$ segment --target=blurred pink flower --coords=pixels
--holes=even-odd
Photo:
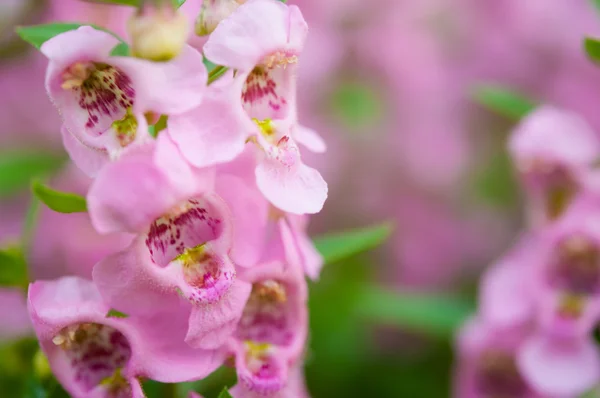
[[[146,377],[165,382],[176,382],[205,377],[219,366],[224,357],[218,352],[193,349],[183,342],[187,307],[182,305],[163,313],[157,312],[151,317],[146,319],[131,317],[124,318],[108,316],[109,307],[104,303],[94,285],[89,281],[73,277],[67,277],[51,282],[36,282],[29,287],[29,311],[42,349],[47,356],[54,374],[71,395],[77,398],[90,397],[127,396],[144,397],[138,378]]]

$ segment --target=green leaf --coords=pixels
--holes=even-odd
[[[598,11],[600,12],[600,0],[590,0],[592,4],[597,10]]]
[[[0,197],[4,197],[12,195],[26,189],[30,184],[33,178],[51,174],[61,168],[65,161],[64,157],[56,154],[32,151],[16,152],[8,152],[0,153]]]
[[[129,54],[129,47],[127,43],[123,42],[121,42],[111,50],[111,56],[128,56]]]
[[[600,63],[600,40],[589,37],[584,38],[584,49],[589,59],[595,63]]]
[[[385,242],[393,230],[392,223],[384,223],[379,225],[333,234],[328,234],[315,238],[314,242],[318,250],[323,257],[326,264],[342,260],[362,252],[376,247]]]
[[[233,398],[229,392],[227,388],[228,387],[224,387],[220,394],[219,394],[218,398]]]
[[[14,245],[16,246],[11,246],[0,249],[0,286],[6,286],[26,288],[29,282],[28,279],[28,273],[27,266],[21,247]]]
[[[83,25],[75,23],[52,23],[50,24],[46,24],[30,26],[25,26],[17,27],[16,30],[17,34],[24,40],[38,49],[48,40],[62,33],[76,29]]]
[[[86,199],[79,195],[72,193],[57,191],[46,186],[38,181],[34,181],[32,185],[32,190],[36,196],[52,210],[62,213],[68,213],[87,212],[87,206]]]
[[[376,287],[370,287],[363,290],[361,299],[357,301],[356,311],[365,320],[386,324],[429,335],[444,338],[450,338],[454,333],[475,310],[467,301],[451,296],[435,295],[420,293],[398,292],[386,291]]]
[[[71,23],[49,23],[51,24],[46,24],[27,26],[21,26],[16,28],[16,31],[22,39],[29,43],[38,49],[48,40],[60,34],[77,29],[82,26],[86,26],[85,24]],[[86,25],[111,34],[121,42],[111,51],[111,55],[120,56],[128,55],[129,51],[128,45],[116,34],[104,28],[94,25]]]
[[[513,120],[518,121],[534,109],[537,105],[534,101],[524,96],[499,85],[489,84],[491,85],[479,85],[474,88],[472,92],[473,99],[480,104],[492,111]]]
[[[178,8],[182,6],[186,1],[187,0],[175,0],[176,4]]]
[[[128,315],[124,313],[117,310],[111,308],[106,315],[107,318],[127,318],[128,316]]]

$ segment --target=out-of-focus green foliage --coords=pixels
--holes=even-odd
[[[65,163],[65,157],[51,153],[36,151],[12,151],[10,152],[0,153],[0,197],[10,196],[23,190],[29,186],[32,179],[54,173]]]
[[[512,120],[518,121],[534,109],[537,105],[534,101],[505,87],[493,84],[476,85],[472,91],[473,100],[490,110],[498,114],[506,117]]]
[[[587,37],[584,40],[584,48],[587,55],[589,59],[596,63],[600,63],[600,40],[595,38]]]
[[[326,264],[333,262],[342,260],[367,250],[372,249],[380,245],[387,240],[393,230],[392,223],[385,223],[378,225],[340,233],[335,233],[329,234],[315,238],[314,242],[317,249],[323,257]]]

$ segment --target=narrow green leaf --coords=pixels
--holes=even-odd
[[[33,151],[26,151],[22,152],[14,151],[9,152],[0,153],[0,197],[4,197],[12,195],[27,188],[30,184],[33,178],[51,174],[57,171],[66,162],[64,157],[56,154]]]
[[[127,318],[128,316],[128,315],[124,313],[114,309],[110,309],[106,315],[107,318]]]
[[[315,238],[314,242],[318,250],[324,258],[326,264],[345,259],[359,253],[376,247],[385,242],[393,230],[392,223],[384,223],[379,225],[333,234],[328,234]]]
[[[86,199],[83,197],[73,193],[63,192],[52,189],[37,181],[32,184],[32,189],[35,195],[52,210],[62,213],[67,213],[86,212],[87,208]]]
[[[29,43],[38,49],[48,40],[60,34],[77,29],[82,26],[86,26],[85,24],[71,23],[49,23],[51,24],[46,24],[27,26],[21,26],[16,28],[16,31],[22,39]],[[120,56],[128,55],[129,51],[128,45],[117,35],[115,33],[101,27],[94,25],[88,25],[95,29],[104,31],[112,35],[120,41],[121,43],[112,50],[111,55]]]
[[[232,397],[227,388],[228,387],[224,387],[220,394],[219,394],[218,398],[232,398]]]
[[[48,40],[62,33],[76,29],[83,25],[75,23],[52,23],[50,24],[46,24],[30,26],[21,26],[16,28],[16,31],[22,39],[29,43],[38,49]]]
[[[0,249],[0,286],[8,286],[25,288],[28,284],[28,274],[26,262],[21,248],[15,245],[16,246],[10,246]]]
[[[129,54],[129,47],[127,43],[123,42],[121,42],[111,50],[111,55],[114,56],[128,56]]]
[[[474,88],[472,92],[472,96],[475,101],[492,111],[513,120],[517,121],[533,110],[538,105],[533,101],[520,94],[498,85],[491,84],[489,85],[479,85]]]
[[[468,302],[452,296],[434,295],[419,293],[385,291],[377,287],[364,288],[360,301],[358,299],[356,310],[360,316],[369,321],[397,326],[409,330],[437,337],[449,339],[474,310]]]
[[[209,74],[207,84],[209,85],[220,78],[223,74],[227,72],[228,68],[223,66],[216,66]]]
[[[177,5],[177,7],[181,7],[186,1],[187,0],[175,0],[175,1]]]
[[[600,40],[595,38],[587,37],[584,40],[584,49],[589,59],[595,63],[600,63]]]

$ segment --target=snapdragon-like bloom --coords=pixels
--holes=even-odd
[[[118,39],[108,33],[85,26],[56,36],[42,45],[41,50],[50,60],[46,77],[46,88],[51,99],[61,113],[64,123],[63,140],[74,161],[89,175],[94,176],[103,163],[118,156],[124,149],[151,139],[147,131],[146,117],[153,118],[157,115],[185,112],[198,104],[201,100],[206,82],[206,73],[201,54],[187,46],[180,55],[168,63],[158,63],[127,57],[111,56],[111,52],[119,43]]]
[[[518,368],[517,361],[517,352],[525,336],[524,331],[519,329],[496,329],[492,328],[480,319],[474,318],[467,323],[460,332],[458,343],[458,367],[456,393],[456,398],[477,398],[500,397],[523,398],[542,398],[529,385]]]
[[[509,149],[531,201],[532,224],[536,226],[542,225],[548,220],[554,220],[563,213],[573,198],[583,187],[585,176],[600,153],[600,142],[591,127],[578,115],[548,106],[543,106],[527,117],[511,136],[509,144]]]
[[[102,397],[107,398],[144,397],[138,378],[147,377],[165,382],[175,382],[204,377],[218,367],[223,358],[218,352],[189,348],[183,340],[186,307],[173,306],[169,312],[157,312],[148,318],[114,317],[108,315],[110,307],[105,304],[94,285],[89,281],[73,277],[67,277],[51,282],[36,282],[30,286],[28,304],[30,315],[42,349],[48,358],[51,368],[58,379],[71,395],[76,398]]]
[[[314,131],[298,125],[296,111],[296,89],[295,72],[307,31],[307,26],[298,8],[270,0],[252,0],[239,7],[230,17],[221,22],[212,34],[204,47],[204,53],[211,61],[234,70],[212,85],[202,106],[170,119],[169,128],[171,136],[191,163],[198,167],[230,161],[241,153],[246,145],[254,145],[256,149],[256,165],[255,174],[258,187],[269,201],[283,211],[298,214],[316,213],[321,210],[327,195],[327,186],[319,173],[302,162],[297,142],[305,144],[309,149],[319,152],[325,151],[325,144]]]
[[[266,396],[293,396],[291,395],[276,395],[286,390],[301,391],[301,385],[295,381],[292,368],[298,366],[303,352],[307,331],[306,293],[306,283],[300,270],[277,259],[268,260],[268,255],[265,263],[245,270],[241,277],[252,284],[252,290],[243,310],[243,314],[228,345],[235,358],[235,364],[238,376],[238,397],[250,397],[254,394]]]
[[[554,334],[569,336],[581,336],[589,334],[595,325],[600,314],[600,217],[598,217],[598,200],[593,197],[585,196],[577,199],[562,217],[546,231],[542,237],[543,245],[540,249],[539,257],[536,263],[537,281],[540,286],[539,299],[543,305],[540,314],[542,324]]]
[[[167,135],[160,134],[155,146],[143,151],[131,152],[117,161],[106,166],[98,176],[88,195],[89,209],[92,220],[100,231],[123,230],[136,233],[137,237],[129,248],[105,259],[95,266],[93,277],[105,299],[116,308],[127,313],[149,313],[159,308],[168,308],[179,293],[193,303],[187,339],[199,347],[213,348],[221,346],[235,328],[251,288],[250,284],[237,277],[239,265],[252,265],[251,261],[235,263],[231,259],[257,258],[260,248],[242,243],[247,236],[259,235],[267,217],[266,203],[258,190],[254,190],[233,174],[219,174],[218,183],[215,182],[215,169],[194,169],[187,164]],[[242,227],[242,235],[234,233],[234,220]]]
[[[588,315],[586,321],[579,321],[577,312],[587,305],[568,295],[544,292],[547,275],[539,277],[540,265],[549,258],[555,258],[562,263],[557,252],[550,257],[544,257],[547,236],[530,235],[522,238],[511,252],[491,268],[484,277],[480,294],[479,312],[476,320],[468,324],[463,331],[460,346],[461,351],[480,351],[482,366],[494,369],[502,362],[506,368],[510,362],[511,381],[496,375],[495,393],[502,396],[501,390],[512,386],[517,378],[522,381],[520,389],[524,395],[518,395],[516,390],[512,396],[542,396],[575,397],[591,388],[600,376],[600,353],[594,345],[590,329],[594,318],[591,310],[586,311]],[[462,360],[472,365],[463,365],[461,377],[466,378],[467,388],[478,378],[473,375],[473,352],[470,359]],[[490,390],[486,396],[481,390],[475,397],[495,396]],[[561,307],[557,306],[555,297],[562,296]],[[530,395],[533,390],[537,395]]]

